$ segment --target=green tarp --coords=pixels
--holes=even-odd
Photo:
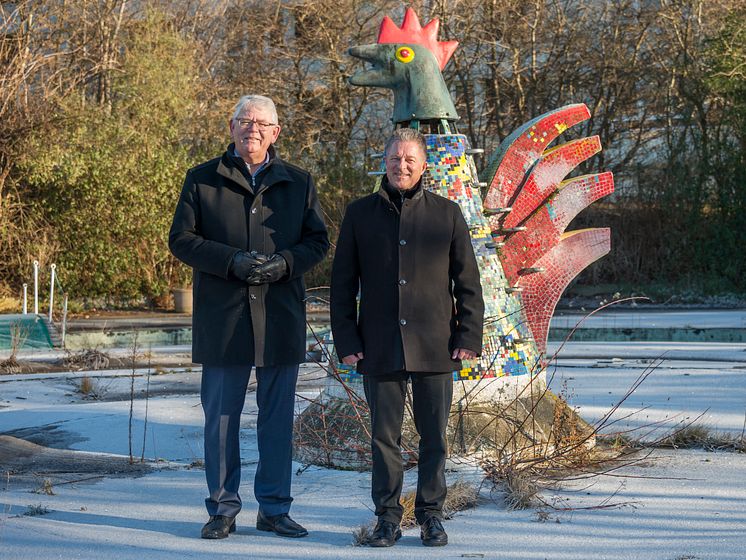
[[[12,314],[8,315],[0,315],[0,351],[13,349],[14,347],[18,350],[25,349],[37,349],[52,348],[53,345],[48,326],[45,318],[39,315],[29,314]]]

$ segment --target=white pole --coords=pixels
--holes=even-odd
[[[23,311],[22,311],[24,315],[28,313],[28,300],[27,302],[28,296],[28,287],[27,283],[23,283]]]
[[[63,300],[63,307],[62,330],[62,334],[61,336],[63,349],[65,346],[66,326],[66,322],[68,307],[68,297],[66,293]]]
[[[49,303],[49,320],[51,324],[53,317],[54,288],[55,276],[56,264],[52,263],[51,266],[50,296]]]
[[[38,285],[39,267],[39,263],[38,259],[33,261],[34,271],[34,314],[38,314]]]

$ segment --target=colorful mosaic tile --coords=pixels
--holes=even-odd
[[[522,310],[522,304],[519,295],[506,292],[508,284],[494,245],[488,221],[482,212],[482,202],[478,187],[473,158],[467,154],[468,141],[464,135],[425,135],[428,148],[428,168],[423,179],[423,187],[458,203],[469,227],[473,246],[480,272],[485,303],[485,324],[482,355],[480,359],[464,363],[464,368],[454,372],[454,380],[472,380],[510,375],[523,375],[532,371],[540,361]]]
[[[548,112],[526,123],[505,139],[490,159],[487,167],[481,177],[491,185],[485,199],[485,208],[492,209],[502,208],[511,206],[514,195],[523,182],[526,174],[553,140],[569,127],[590,118],[590,114],[585,104],[573,104]]]
[[[610,230],[605,228],[572,231],[564,234],[559,243],[552,248],[534,264],[538,267],[544,268],[545,272],[521,277],[517,284],[523,289],[522,295],[526,315],[538,346],[545,349],[550,319],[561,294],[572,279],[591,263],[609,252],[610,248]]]
[[[501,249],[501,261],[507,278],[511,286],[515,286],[519,279],[519,270],[534,267],[538,260],[558,243],[563,232],[575,216],[593,202],[613,192],[614,188],[613,176],[611,172],[601,174],[576,177],[560,183],[560,189],[525,222],[526,230],[517,232],[505,238],[504,245]]]
[[[560,184],[577,165],[599,152],[601,148],[599,137],[595,136],[569,142],[548,150],[541,156],[520,188],[516,190],[510,205],[511,209],[509,213],[490,217],[490,224],[494,232],[498,232],[502,228],[511,228],[519,225],[534,212],[559,188]]]

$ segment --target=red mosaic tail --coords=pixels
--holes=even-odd
[[[590,229],[564,233],[565,228],[578,213],[595,201],[614,191],[613,174],[609,172],[564,179],[577,165],[599,152],[601,148],[599,138],[595,136],[571,141],[552,148],[547,146],[568,128],[591,117],[585,104],[575,104],[551,111],[525,124],[504,140],[492,156],[485,171],[479,175],[490,186],[484,202],[484,213],[488,215],[493,237],[498,244],[500,260],[511,287],[521,292],[526,316],[539,353],[545,354],[549,323],[559,298],[569,282],[591,263],[610,251],[610,229]]]

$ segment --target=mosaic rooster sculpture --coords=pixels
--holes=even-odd
[[[393,123],[398,127],[413,127],[424,133],[428,147],[428,166],[422,186],[459,204],[470,228],[472,243],[479,264],[486,307],[483,356],[454,372],[454,380],[471,380],[538,373],[544,365],[549,322],[562,292],[579,271],[610,251],[610,230],[605,228],[564,232],[569,223],[581,210],[615,189],[611,172],[564,179],[579,164],[601,150],[598,136],[575,140],[550,148],[550,144],[566,129],[591,117],[585,104],[569,105],[542,115],[521,126],[501,143],[478,175],[473,156],[483,150],[472,149],[467,138],[456,130],[458,115],[441,72],[458,45],[456,41],[438,41],[439,20],[433,19],[423,28],[413,10],[408,8],[400,28],[388,16],[383,19],[376,44],[351,47],[349,54],[368,63],[368,67],[355,73],[350,80],[353,85],[390,88],[394,94]],[[483,202],[479,187],[487,189]]]

